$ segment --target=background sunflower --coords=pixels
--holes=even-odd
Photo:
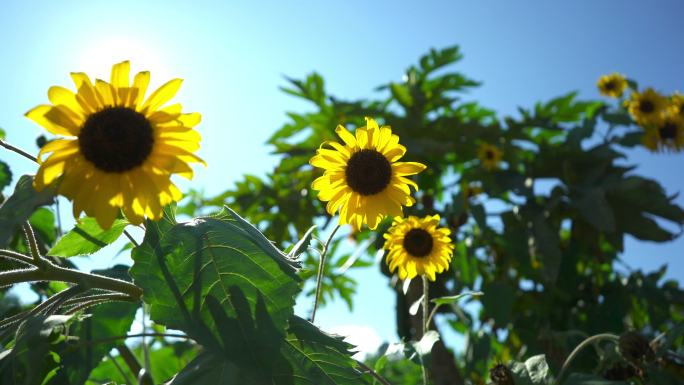
[[[623,74],[616,73],[612,73],[612,74],[601,76],[598,81],[597,84],[600,94],[610,97],[614,98],[618,98],[622,96],[624,91],[627,86],[627,81]]]
[[[130,84],[130,63],[126,61],[113,65],[110,83],[97,79],[94,84],[85,73],[71,73],[77,92],[58,86],[51,87],[47,93],[51,104],[40,105],[26,113],[27,117],[54,134],[68,137],[53,140],[41,148],[38,157],[39,167],[33,186],[39,191],[55,183],[58,193],[73,201],[73,215],[77,219],[82,211],[95,218],[101,227],[109,228],[122,208],[130,223],[141,224],[145,216],[156,221],[162,217],[162,206],[181,199],[182,194],[170,180],[170,175],[176,173],[189,179],[194,174],[188,163],[203,161],[192,153],[199,148],[200,135],[193,129],[201,120],[200,113],[181,113],[181,104],[163,107],[176,93],[182,83],[182,79],[174,79],[163,85],[145,99],[150,77],[150,72],[139,72]]]
[[[422,218],[411,216],[404,218],[395,218],[391,227],[383,236],[386,240],[383,248],[388,251],[386,260],[391,273],[398,269],[399,278],[403,280],[410,279],[423,274],[435,282],[436,274],[448,270],[453,253],[453,245],[450,237],[451,231],[447,228],[439,228],[440,216],[435,215]]]
[[[356,231],[365,223],[373,230],[385,216],[403,216],[402,206],[412,206],[416,201],[410,194],[410,186],[417,189],[417,184],[406,176],[418,174],[425,169],[425,165],[415,162],[398,162],[406,152],[406,148],[399,144],[399,137],[387,126],[379,127],[375,120],[366,117],[366,126],[358,128],[354,135],[341,125],[336,128],[336,132],[345,143],[325,142],[310,161],[312,166],[324,169],[324,174],[313,182],[312,189],[319,191],[318,198],[327,203],[326,208],[331,215],[340,210],[340,224],[351,224]]]

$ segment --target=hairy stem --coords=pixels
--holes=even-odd
[[[95,288],[103,289],[127,294],[133,299],[139,299],[142,294],[142,289],[131,283],[122,280],[60,267],[46,261],[46,265],[45,269],[27,269],[6,271],[0,273],[0,287],[2,287],[23,282],[46,281],[56,281],[69,282],[81,285],[86,289]]]
[[[335,234],[340,227],[339,223],[333,230],[324,245],[319,262],[319,266],[317,274],[316,287],[313,310],[311,314],[310,321],[312,323],[314,322],[316,313],[320,298],[320,294],[322,286],[322,282],[325,264],[325,260],[328,249],[331,242]]]
[[[19,154],[37,163],[37,158],[31,155],[25,151],[6,142],[1,139],[0,140],[0,146],[1,146],[9,150]]]
[[[608,333],[602,333],[587,338],[583,341],[573,350],[565,361],[561,369],[557,378],[556,377],[555,385],[560,384],[563,378],[566,371],[570,366],[570,365],[573,360],[579,353],[582,349],[589,345],[597,342],[601,340],[612,340],[616,342],[619,341],[619,337],[616,335]]]
[[[14,260],[34,266],[34,260],[30,257],[23,254],[19,253],[9,250],[0,249],[0,257],[4,257],[5,258]]]
[[[423,315],[422,320],[422,336],[425,336],[429,328],[429,323],[428,325],[429,318],[428,314],[429,298],[429,284],[428,279],[426,275],[422,275],[423,295],[422,311]],[[423,384],[426,385],[428,384],[428,379],[427,370],[421,356],[421,365],[423,380]]]
[[[24,232],[30,252],[34,262],[33,265],[42,269],[46,267],[45,266],[47,261],[41,256],[36,239],[35,234],[29,222],[28,221],[21,226]]]

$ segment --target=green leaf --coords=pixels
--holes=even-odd
[[[34,212],[29,219],[29,222],[40,241],[41,239],[48,246],[54,243],[57,235],[55,224],[55,216],[51,209],[41,207]]]
[[[46,383],[48,379],[54,376],[58,368],[60,357],[53,351],[56,343],[60,341],[68,326],[75,316],[56,315],[48,316],[40,315],[28,318],[17,330],[14,345],[11,349],[0,353],[0,379],[3,384],[17,384],[34,385]]]
[[[532,385],[543,384],[541,385],[551,384],[551,380],[548,365],[545,359],[545,355],[541,354],[530,358],[523,363],[519,362],[514,362],[510,364],[510,369],[513,375],[515,385]]]
[[[515,297],[515,290],[507,284],[498,282],[484,284],[482,290],[484,294],[481,300],[487,315],[494,319],[497,325],[503,327],[510,321]]]
[[[170,212],[159,222],[147,221],[144,242],[132,251],[133,265],[130,271],[135,283],[144,290],[143,300],[151,305],[151,317],[154,321],[175,329],[183,330],[194,339],[207,347],[244,356],[245,350],[239,351],[234,341],[223,340],[227,327],[222,323],[229,319],[251,321],[255,305],[262,302],[268,317],[280,335],[284,335],[288,320],[293,314],[294,298],[299,290],[299,279],[296,274],[297,264],[288,259],[255,228],[227,207],[223,212],[214,217],[201,217],[185,223],[177,223]],[[244,296],[249,305],[247,310],[235,295]],[[249,343],[242,347],[249,350]]]
[[[396,83],[390,83],[390,89],[393,96],[403,107],[408,108],[413,105],[413,99],[407,87],[403,85]]]
[[[313,235],[313,231],[314,231],[316,227],[315,225],[310,227],[304,235],[292,248],[287,255],[288,259],[294,259],[298,257],[301,253],[307,249],[309,245]]]
[[[2,161],[0,161],[0,192],[11,183],[12,177],[12,173],[10,169],[8,164]]]
[[[587,221],[595,227],[596,229],[609,232],[615,231],[615,220],[613,212],[606,198],[605,190],[601,188],[592,188],[581,191],[581,196],[577,202],[573,202]]]
[[[481,296],[485,294],[481,292],[468,292],[462,293],[457,295],[441,297],[432,299],[431,302],[435,303],[438,306],[442,305],[455,303],[462,298],[470,296]]]
[[[129,221],[121,219],[116,219],[110,229],[105,230],[100,227],[95,219],[91,217],[86,217],[80,219],[73,229],[66,233],[48,253],[50,256],[68,257],[85,255],[89,255],[114,242],[120,237]]]
[[[6,247],[15,231],[30,217],[37,207],[52,203],[53,199],[53,194],[50,189],[46,189],[42,192],[38,192],[32,187],[33,177],[28,175],[23,175],[18,181],[14,192],[0,207],[0,248]]]
[[[542,263],[544,278],[553,283],[557,278],[561,263],[562,253],[559,245],[560,240],[558,235],[547,222],[543,214],[538,214],[533,220],[533,231],[535,243],[535,248],[538,253]]]
[[[607,380],[593,375],[578,373],[571,373],[566,380],[565,380],[560,384],[565,385],[629,385],[631,382]]]

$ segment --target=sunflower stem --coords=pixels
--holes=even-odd
[[[566,371],[570,366],[570,365],[573,360],[579,353],[582,349],[590,344],[596,343],[601,340],[612,340],[617,342],[620,338],[616,335],[608,333],[602,333],[587,338],[583,341],[573,350],[565,361],[561,369],[557,378],[556,377],[555,385],[560,384],[563,378]]]
[[[330,244],[335,234],[340,227],[339,223],[333,230],[328,238],[325,243],[323,247],[319,261],[319,266],[317,274],[316,287],[313,309],[311,314],[310,321],[312,323],[314,323],[317,308],[319,303],[323,277],[325,262],[326,255]]]
[[[6,271],[0,273],[0,287],[11,285],[23,282],[46,281],[56,281],[69,282],[82,285],[86,288],[96,288],[124,293],[135,300],[139,299],[142,294],[142,289],[131,283],[122,280],[60,267],[53,264],[46,260],[45,269],[22,269]]]
[[[22,226],[33,261],[33,265],[41,269],[45,269],[46,265],[48,261],[41,256],[37,243],[36,237],[34,232],[29,222],[25,222]]]
[[[31,155],[25,151],[19,148],[12,145],[1,139],[0,140],[0,146],[1,146],[9,150],[19,154],[37,163],[38,163],[37,158]]]
[[[422,320],[422,337],[425,336],[429,328],[429,289],[429,284],[428,279],[426,275],[421,275],[423,288],[423,296],[422,311],[423,315]],[[424,362],[421,357],[421,365],[423,380],[423,384],[428,385],[428,380],[427,369],[425,366]]]

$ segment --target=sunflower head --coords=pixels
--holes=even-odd
[[[373,230],[385,216],[403,216],[402,206],[412,206],[416,200],[410,196],[410,186],[417,188],[417,184],[406,177],[419,173],[426,168],[424,164],[413,162],[397,162],[406,152],[405,147],[399,144],[399,137],[392,132],[389,126],[379,127],[375,120],[366,117],[367,125],[356,130],[354,135],[341,125],[336,128],[336,132],[343,142],[324,142],[311,159],[309,164],[324,170],[324,174],[313,182],[312,188],[318,191],[318,198],[327,203],[326,210],[333,216],[339,209],[340,215],[340,224],[351,224],[355,230],[359,230],[365,222]]]
[[[488,171],[492,171],[498,169],[503,156],[503,152],[497,147],[488,143],[481,143],[478,147],[477,151],[477,155],[483,167]]]
[[[671,106],[663,112],[661,120],[658,124],[648,127],[644,136],[643,142],[646,147],[655,152],[670,150],[668,151],[679,152],[684,146],[684,117],[680,116],[678,108]]]
[[[448,269],[452,258],[454,247],[450,237],[450,229],[439,227],[440,218],[438,214],[421,218],[410,216],[406,218],[395,217],[391,228],[384,235],[385,240],[384,249],[388,250],[386,260],[391,272],[398,270],[399,279],[411,279],[419,275],[425,275],[433,282],[436,278],[436,273],[440,273]]]
[[[623,74],[617,73],[611,73],[613,74],[604,75],[600,77],[597,83],[600,94],[610,97],[614,98],[618,98],[622,96],[624,91],[627,86],[627,81]]]
[[[130,83],[130,63],[125,61],[113,66],[110,82],[97,79],[94,83],[84,73],[71,73],[77,92],[58,86],[51,87],[48,91],[49,104],[40,105],[27,112],[26,116],[53,134],[61,136],[42,147],[38,155],[39,169],[34,180],[34,187],[39,191],[51,185],[57,185],[57,192],[73,202],[73,213],[76,219],[83,212],[95,218],[101,227],[109,228],[122,209],[130,223],[140,224],[145,217],[156,220],[162,217],[162,207],[181,198],[182,194],[170,180],[170,175],[176,173],[189,179],[194,174],[188,163],[204,162],[192,153],[199,148],[200,135],[193,129],[201,120],[200,113],[182,113],[180,103],[164,107],[179,89],[182,79],[171,80],[145,98],[150,78],[149,72],[139,72]]]
[[[660,123],[662,119],[663,112],[667,107],[667,101],[665,97],[651,88],[647,88],[643,93],[635,92],[632,93],[630,100],[625,101],[625,103],[631,116],[637,123],[643,127],[650,125],[656,125]]]
[[[671,106],[675,109],[676,113],[680,115],[683,119],[684,117],[684,95],[680,94],[679,92],[675,92],[671,97]]]

